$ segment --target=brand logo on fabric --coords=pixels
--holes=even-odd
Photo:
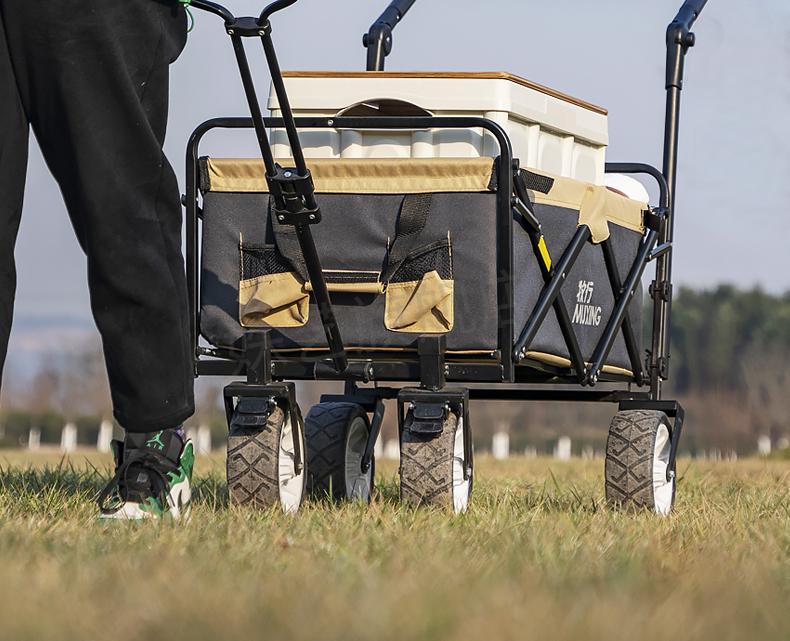
[[[162,439],[163,432],[161,431],[157,433],[153,437],[146,441],[146,446],[160,450],[164,450],[165,446],[161,439]]]
[[[602,308],[591,304],[594,288],[594,281],[581,280],[578,287],[577,300],[572,319],[572,323],[588,326],[599,327],[602,316]]]

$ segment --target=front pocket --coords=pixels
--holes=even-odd
[[[398,268],[387,286],[385,298],[385,325],[388,330],[409,333],[445,333],[451,331],[454,325],[454,289],[451,242],[447,239],[429,245],[411,253]]]
[[[255,246],[240,244],[241,266],[239,293],[239,321],[241,326],[252,328],[283,328],[304,326],[308,322],[309,314],[309,293],[305,283],[293,270],[274,245]]]

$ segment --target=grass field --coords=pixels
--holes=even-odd
[[[183,526],[143,524],[107,526],[96,524],[93,499],[110,464],[106,458],[76,456],[58,466],[59,456],[0,453],[0,639],[26,640],[73,639],[85,640],[234,639],[329,641],[438,639],[653,640],[790,640],[790,461],[745,461],[734,463],[681,462],[677,513],[669,518],[615,513],[603,507],[602,462],[511,459],[507,462],[479,460],[473,508],[468,515],[456,516],[398,506],[395,465],[380,464],[378,496],[371,507],[309,505],[295,517],[228,508],[220,457],[198,461],[197,498],[191,522]]]

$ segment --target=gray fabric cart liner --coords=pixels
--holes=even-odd
[[[423,236],[426,245],[449,237],[452,245],[455,322],[447,337],[449,351],[488,354],[497,349],[496,194],[488,193],[434,193],[430,212]],[[246,245],[267,246],[276,244],[269,215],[269,196],[261,193],[218,193],[204,192],[202,237],[201,306],[200,331],[207,341],[216,347],[238,347],[244,330],[239,324],[240,237]],[[312,228],[324,270],[382,271],[386,266],[387,248],[395,236],[403,195],[320,194],[318,198],[324,220]],[[613,307],[613,299],[600,245],[586,244],[562,291],[584,356],[590,358]],[[415,349],[418,335],[389,331],[384,326],[384,295],[332,293],[331,297],[342,336],[349,349]],[[514,324],[516,336],[524,326],[544,285],[527,233],[514,220]],[[569,208],[537,203],[533,208],[541,222],[551,257],[558,260],[577,228],[579,212]],[[326,341],[319,315],[311,297],[309,320],[305,326],[272,329],[273,348],[287,350],[326,348]],[[610,238],[623,281],[632,266],[642,235],[634,231],[612,224]],[[550,312],[529,350],[568,359],[567,350],[554,314]],[[630,371],[630,363],[620,335],[606,364]],[[629,309],[637,337],[641,341],[641,288]]]

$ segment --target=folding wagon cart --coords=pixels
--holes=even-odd
[[[374,476],[374,451],[388,398],[398,402],[401,500],[463,511],[468,507],[474,472],[469,404],[473,400],[612,402],[620,406],[610,427],[605,462],[606,496],[612,504],[669,513],[675,501],[676,455],[685,413],[676,401],[662,399],[662,382],[668,378],[672,248],[680,99],[685,55],[695,40],[690,30],[707,0],[687,0],[667,31],[667,102],[663,172],[644,164],[605,163],[606,111],[509,74],[391,74],[382,71],[394,28],[415,0],[395,0],[365,36],[369,72],[282,74],[273,47],[270,17],[297,0],[277,0],[258,17],[237,18],[214,2],[192,0],[191,6],[221,16],[232,43],[252,118],[215,118],[197,127],[187,152],[187,262],[196,375],[247,376],[224,389],[229,432],[227,468],[232,502],[297,510],[305,493],[370,500]],[[198,150],[205,133],[219,129],[252,129],[260,146],[261,159],[203,158]],[[246,38],[261,39],[272,79],[271,118],[264,117],[243,45]],[[293,381],[343,381],[344,393],[325,397],[302,419]],[[659,203],[651,208],[625,178],[613,189],[609,174],[643,174],[658,183]],[[652,261],[656,275],[650,286],[652,331],[647,351],[642,350],[642,275]]]

